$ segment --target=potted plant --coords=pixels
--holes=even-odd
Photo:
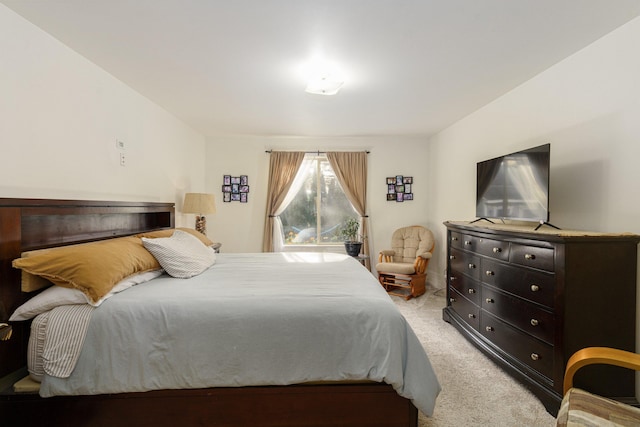
[[[359,221],[355,218],[351,218],[346,220],[341,230],[341,234],[345,241],[345,249],[348,255],[356,257],[360,253],[362,245],[361,236],[358,232],[360,225]]]

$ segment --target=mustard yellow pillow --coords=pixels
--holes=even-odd
[[[80,289],[94,304],[110,291],[114,285],[129,276],[142,272],[161,269],[160,265],[150,252],[145,249],[140,238],[133,236],[57,248],[38,254],[34,254],[14,260],[12,266],[27,272],[44,278],[59,286]]]
[[[194,229],[186,228],[179,228],[173,229],[168,229],[149,232],[137,234],[136,237],[153,238],[165,238],[173,236],[174,231],[177,230],[183,231],[191,234],[199,239],[204,245],[208,246],[212,246],[213,242],[205,235],[199,232]]]

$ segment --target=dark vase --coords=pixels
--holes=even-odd
[[[345,242],[345,249],[347,254],[353,257],[359,255],[362,246],[362,242]]]

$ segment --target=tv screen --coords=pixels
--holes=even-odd
[[[477,172],[476,217],[490,219],[488,218],[508,219],[528,221],[549,221],[549,182],[550,144],[543,145],[478,163]]]

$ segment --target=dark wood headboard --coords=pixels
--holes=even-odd
[[[0,322],[6,322],[11,313],[31,295],[21,292],[20,272],[11,266],[12,261],[25,251],[124,236],[152,230],[175,227],[175,210],[174,203],[89,201],[41,199],[20,199],[0,198]],[[26,366],[26,350],[30,322],[14,322],[12,339],[0,342],[0,379]]]

